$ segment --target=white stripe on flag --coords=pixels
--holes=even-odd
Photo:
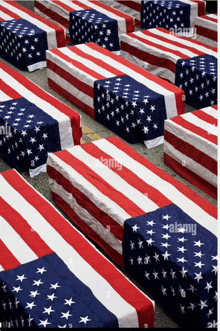
[[[218,136],[219,130],[218,132],[218,127],[210,124],[203,120],[198,117],[192,113],[189,112],[189,113],[183,115],[183,118],[190,123],[191,123],[196,126],[208,132],[208,134],[212,134],[213,135]]]
[[[47,25],[34,17],[23,11],[17,8],[10,4],[3,1],[2,3],[1,1],[1,6],[3,6],[9,10],[16,13],[18,15],[22,18],[26,20],[35,25],[46,32],[47,34],[48,49],[49,48],[57,48],[57,42],[56,33],[55,29],[51,28]]]
[[[98,65],[94,62],[93,62],[91,58],[91,61],[83,57],[79,56],[75,53],[74,52],[74,47],[73,49],[72,47],[73,51],[69,50],[68,46],[63,48],[59,48],[59,49],[62,53],[75,60],[81,63],[87,67],[90,68],[99,74],[103,75],[103,76],[108,78],[113,77],[115,77],[116,76],[104,68]],[[102,55],[103,54],[99,53],[99,59],[102,60]],[[81,47],[78,48],[81,49]],[[116,68],[118,67],[113,67]],[[106,63],[108,63],[107,61]],[[120,71],[120,68],[119,69]]]
[[[217,236],[218,234],[218,229],[216,219],[207,213],[198,205],[191,200],[172,185],[168,182],[162,179],[155,173],[145,167],[145,166],[138,162],[108,141],[103,139],[92,142],[94,144],[99,148],[110,155],[116,160],[132,171],[145,182],[154,187],[163,194],[169,199],[197,222]]]
[[[0,91],[0,102],[2,102],[7,101],[13,99],[10,97],[2,91]]]
[[[180,60],[180,56],[175,55],[172,51],[172,50],[176,51],[181,52],[185,55],[189,56],[190,57],[194,57],[198,55],[196,53],[189,50],[184,46],[183,47],[174,45],[169,42],[170,38],[170,34],[168,35],[159,30],[159,31],[159,33],[154,33],[156,32],[154,31],[158,31],[157,29],[153,29],[149,31],[156,34],[155,35],[155,37],[152,37],[141,32],[142,31],[135,32],[135,35],[159,45],[162,46],[166,47],[170,49],[170,52],[168,51],[161,50],[156,47],[151,46],[146,46],[158,53],[163,55],[164,54],[168,55],[170,60],[175,63],[179,58]],[[157,35],[161,35],[162,37],[167,39],[167,41],[166,42],[157,38]],[[181,39],[177,37],[175,39],[176,42],[181,43]]]
[[[0,68],[0,75],[3,80],[3,81],[7,82],[8,85],[15,89],[18,93],[31,102],[41,109],[46,113],[56,120],[58,121],[60,137],[61,145],[61,149],[63,149],[67,148],[73,144],[72,130],[71,125],[70,118],[63,113],[61,112],[51,104],[39,97],[20,83],[19,81],[15,79],[10,75],[6,72]]]
[[[138,317],[135,308],[128,304],[110,285],[102,276],[98,273],[76,252],[72,246],[67,243],[64,239],[43,217],[35,208],[31,205],[2,177],[1,185],[0,188],[2,192],[8,192],[4,196],[5,201],[20,214],[39,235],[42,239],[64,262],[68,267],[84,284],[88,286],[99,301],[111,312],[118,317],[119,327],[138,327]],[[110,290],[111,295],[109,297],[105,294]],[[129,319],[125,321],[124,316],[129,316]],[[70,262],[70,257],[75,262],[73,263]]]
[[[201,152],[202,152],[209,156],[215,160],[217,160],[217,156],[216,145],[213,143],[204,138],[188,129],[184,128],[180,125],[171,120],[166,120],[165,123],[165,130],[169,132],[178,137],[181,137],[181,141],[182,140],[187,143],[192,145],[193,142],[193,146],[197,146]],[[202,141],[203,143],[200,142]]]
[[[90,48],[85,44],[83,44],[74,47],[77,47],[83,51],[87,54],[89,54],[99,59],[100,58],[104,61],[109,64],[114,68],[118,68],[119,69],[123,72],[137,81],[141,83],[154,91],[159,94],[164,96],[166,107],[167,114],[167,118],[169,118],[173,117],[177,115],[177,110],[176,103],[175,94],[170,91],[169,91],[163,87],[163,86],[156,83],[142,75],[125,65],[116,61],[112,58],[94,50]]]
[[[4,21],[9,20],[15,19],[13,18],[15,17],[10,16],[2,11],[1,9],[0,12],[0,20],[6,20]],[[1,7],[1,2],[0,5]]]
[[[27,263],[34,260],[38,259],[38,257],[23,240],[19,235],[10,225],[0,214],[0,238],[7,247],[11,252],[17,259],[21,264]],[[3,183],[1,181],[1,187]]]
[[[201,27],[205,28],[209,30],[216,31],[218,31],[218,26],[217,22],[215,22],[208,20],[203,17],[197,17],[196,21],[196,25],[200,26]]]
[[[211,116],[216,119],[218,119],[218,111],[214,108],[210,106],[208,107],[206,107],[202,109],[203,112]]]
[[[68,150],[72,155],[85,164],[90,168],[103,179],[111,186],[116,189],[138,206],[146,213],[150,211],[158,209],[158,205],[156,204],[145,195],[140,192],[127,182],[124,179],[102,163],[102,162],[88,153],[79,146],[75,146],[75,147]],[[119,162],[120,164],[120,159]]]
[[[124,221],[132,216],[127,213],[127,212],[112,200],[105,195],[100,192],[96,187],[87,180],[71,166],[70,166],[60,158],[54,154],[50,154],[46,163],[51,166],[59,172],[60,166],[62,169],[62,174],[72,185],[78,189],[85,195],[101,210],[102,210],[118,223],[119,225],[124,226]]]
[[[217,176],[210,171],[206,168],[195,161],[191,158],[184,154],[179,151],[168,142],[167,141],[164,145],[164,152],[177,161],[181,164],[181,160],[184,160],[186,165],[187,165],[187,169],[191,170],[191,171],[213,185],[213,186],[217,186]]]

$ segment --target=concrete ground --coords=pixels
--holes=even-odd
[[[60,96],[48,87],[47,80],[47,73],[46,69],[47,68],[30,73],[26,71],[21,71],[7,63],[10,66],[27,77],[46,91],[60,100],[64,103],[72,108],[82,116],[83,132],[83,143],[90,142],[97,139],[115,136],[115,134],[102,125],[98,123],[79,109],[65,99]],[[216,201],[189,183],[164,164],[163,159],[163,144],[152,149],[147,149],[143,143],[139,143],[134,145],[128,144],[135,150],[151,162],[179,181],[185,184],[192,189],[199,195],[204,197],[215,205],[218,205]],[[28,174],[21,174],[25,179],[48,200],[55,205],[52,200],[48,184],[48,177],[46,173],[43,173],[31,179]],[[155,311],[156,309],[155,324],[155,328],[179,328],[179,325],[169,317],[162,307],[160,307],[156,302]],[[34,7],[34,0],[24,1],[16,1],[32,10]],[[0,160],[0,172],[3,172],[12,168],[1,159]],[[186,112],[194,110],[190,105],[186,105],[185,110]],[[6,61],[0,59],[0,61],[6,63]]]

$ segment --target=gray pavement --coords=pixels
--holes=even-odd
[[[24,75],[48,92],[78,112],[82,117],[82,124],[86,127],[91,129],[92,133],[88,134],[86,130],[83,134],[83,139],[86,143],[96,139],[97,134],[98,135],[103,138],[114,136],[115,134],[102,125],[98,123],[86,114],[65,99],[60,96],[48,87],[47,80],[47,68],[30,73],[22,70],[22,72],[11,65],[7,63],[8,65]],[[215,205],[217,205],[216,201],[189,183],[164,164],[163,159],[163,144],[152,149],[147,149],[143,143],[139,143],[134,145],[128,144],[135,150],[151,162],[179,181],[185,184],[201,196],[205,197],[208,200]],[[48,177],[46,173],[43,173],[31,179],[28,174],[21,174],[25,179],[48,200],[55,205],[52,200],[48,183]],[[156,310],[155,325],[156,328],[177,328],[180,326],[172,320],[166,313],[162,307],[156,303],[155,310]],[[27,1],[16,1],[32,10],[34,7],[34,1],[31,0]],[[0,160],[0,172],[3,172],[12,168],[1,159]],[[185,111],[187,112],[195,109],[186,104]],[[0,59],[0,61],[6,63],[6,61]],[[62,214],[64,213],[58,208]],[[145,293],[147,292],[142,289]]]

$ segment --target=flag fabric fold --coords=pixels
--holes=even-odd
[[[0,276],[2,300],[1,305],[1,322],[6,322],[9,326],[68,327],[154,327],[154,303],[134,285],[110,262],[74,227],[42,196],[34,189],[13,169],[0,174],[0,212],[1,234],[0,246],[3,253],[0,257]]]
[[[75,111],[47,93],[28,79],[6,65],[0,62],[0,75],[2,78],[0,89],[0,151],[1,157],[12,166],[23,172],[29,171],[30,175],[34,176],[43,171],[46,171],[46,162],[48,153],[57,151],[80,143],[82,135],[81,118]]]

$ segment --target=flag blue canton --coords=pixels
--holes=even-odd
[[[83,283],[71,272],[60,258],[54,253],[10,270],[1,272],[0,277],[1,309],[5,321],[9,323],[10,327],[69,327],[73,328],[94,327],[118,327],[118,323],[116,317],[105,308],[94,296],[91,290]]]
[[[141,28],[146,29],[161,27],[168,29],[190,28],[190,5],[185,3],[181,1],[177,1],[171,0],[173,1],[151,0],[141,0]]]
[[[120,51],[120,46],[118,34],[118,25],[117,20],[111,18],[104,14],[92,9],[89,10],[84,10],[72,12],[70,14],[70,35],[72,44],[75,45],[83,43],[93,42],[104,48],[105,48],[111,51]]]
[[[158,137],[163,136],[164,125],[164,121],[166,118],[166,112],[164,98],[163,96],[151,90],[147,87],[128,76],[124,75],[103,80],[99,80],[95,82],[94,87],[95,98],[94,99],[95,117],[97,121],[101,123],[130,143],[151,140]]]
[[[35,25],[24,19],[20,19],[16,20],[11,20],[0,22],[0,56],[17,67],[21,70],[26,70],[30,66],[43,61],[46,62],[46,51],[48,48],[46,32],[39,28]]]
[[[24,98],[20,98],[3,102],[0,105],[0,125],[2,129],[0,137],[0,156],[11,165],[20,171],[24,172],[38,167],[46,163],[47,157],[49,152],[55,152],[61,149],[58,122],[42,110]]]
[[[203,55],[187,59],[180,59],[177,61],[176,68],[175,85],[184,90],[186,98],[186,103],[190,104],[198,109],[210,106],[217,105],[217,59],[213,56],[207,55]]]
[[[125,270],[159,301],[165,308],[169,306],[169,311],[172,312],[173,318],[184,326],[195,328],[211,326],[217,319],[217,238],[203,227],[197,223],[174,204],[170,205],[139,217],[129,219],[125,222],[123,244],[123,253],[125,264]]]

